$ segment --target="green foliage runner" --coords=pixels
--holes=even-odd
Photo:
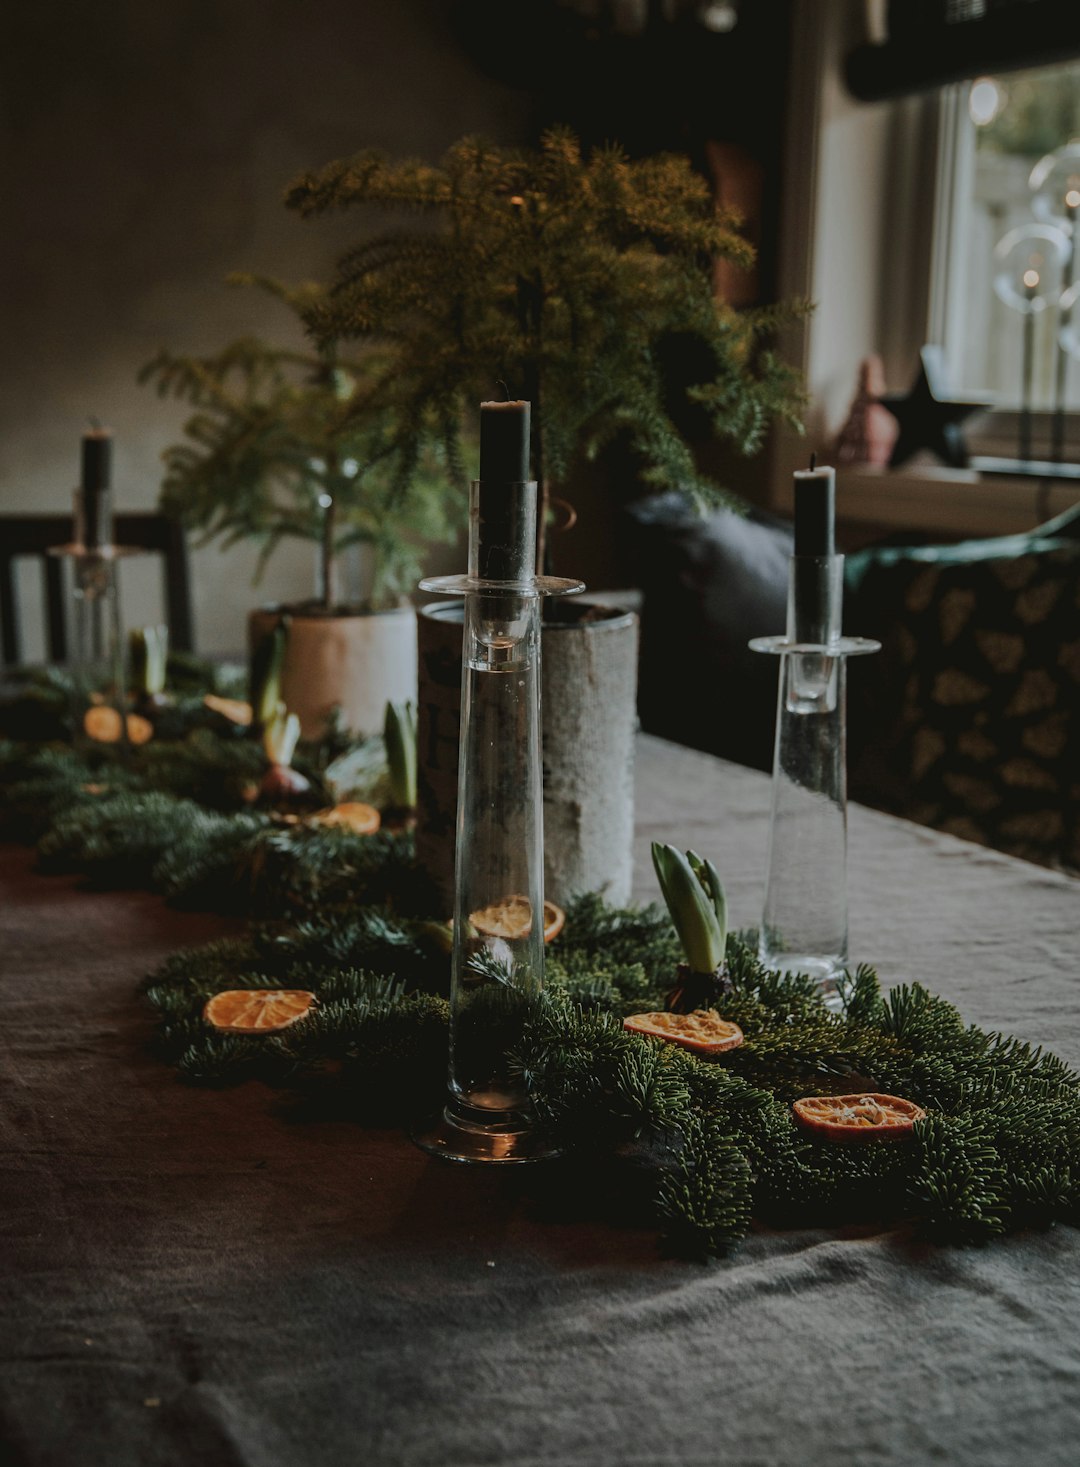
[[[670,1248],[697,1256],[723,1253],[758,1223],[779,1227],[910,1222],[930,1238],[973,1241],[1080,1217],[1080,1079],[1063,1062],[1015,1040],[965,1025],[954,1007],[915,984],[882,994],[872,969],[861,967],[847,980],[842,1014],[827,1013],[809,981],[764,970],[738,935],[726,939],[730,988],[721,1010],[746,1033],[745,1045],[708,1059],[623,1030],[624,1015],[660,1007],[682,954],[667,915],[656,908],[615,910],[589,895],[570,906],[564,931],[548,949],[548,992],[527,1013],[509,1045],[539,1119],[564,1150],[563,1172],[583,1194],[605,1195],[617,1219],[658,1223]],[[449,965],[446,928],[435,914],[407,834],[364,837],[245,807],[244,793],[263,768],[257,744],[211,725],[195,699],[174,706],[175,730],[123,758],[113,749],[78,752],[68,743],[11,741],[0,747],[0,776],[8,816],[24,836],[36,839],[44,868],[79,870],[99,884],[149,884],[174,899],[260,914],[247,936],[176,953],[146,982],[146,994],[160,1017],[160,1052],[192,1083],[221,1084],[253,1079],[310,1093],[357,1119],[403,1122],[438,1105],[444,1093]],[[908,1141],[843,1145],[811,1139],[794,1124],[789,1103],[800,1095],[884,1091],[912,1099],[929,1112]],[[289,1029],[258,1038],[217,1033],[201,1017],[206,998],[225,988],[310,988],[319,1000],[311,1015]],[[304,767],[322,792],[359,752],[331,739],[304,752]],[[35,718],[51,707],[48,684],[37,685]]]

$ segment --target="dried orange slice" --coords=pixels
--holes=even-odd
[[[210,998],[204,1006],[203,1015],[205,1020],[217,1030],[241,1033],[263,1033],[279,1031],[288,1027],[304,1017],[315,1003],[315,995],[311,991],[282,989],[272,990],[245,989],[223,991]]]
[[[238,700],[230,699],[211,694],[204,695],[203,703],[206,708],[217,713],[238,726],[247,727],[251,725],[253,717],[252,706],[248,703]]]
[[[512,895],[470,914],[470,922],[480,935],[514,940],[524,938],[529,934],[532,924],[532,909],[528,898],[522,895]],[[545,901],[543,905],[545,943],[551,942],[564,928],[566,917],[565,912],[553,902]]]
[[[544,920],[544,943],[549,943],[563,930],[566,920],[565,911],[553,902],[545,900],[543,904]]]
[[[866,1093],[835,1096],[813,1096],[795,1100],[792,1108],[796,1119],[803,1128],[824,1139],[856,1142],[901,1139],[911,1133],[915,1121],[926,1118],[926,1111],[909,1100],[883,1093]]]
[[[650,1012],[628,1016],[624,1019],[623,1027],[632,1032],[665,1040],[698,1053],[715,1054],[737,1047],[744,1042],[744,1034],[738,1025],[721,1018],[715,1010],[698,1009],[689,1014],[678,1014],[665,1011]]]
[[[91,706],[84,716],[83,727],[86,734],[96,741],[106,743],[120,742],[123,726],[120,713],[117,709],[108,705]],[[127,714],[126,719],[126,731],[129,742],[138,746],[147,742],[153,737],[153,725],[146,719],[136,714]]]
[[[373,806],[360,802],[345,802],[315,813],[311,818],[313,822],[325,826],[346,828],[353,833],[363,835],[375,833],[380,828],[381,820],[380,812]]]
[[[126,731],[129,742],[134,745],[141,745],[146,743],[153,737],[154,729],[150,721],[136,714],[128,714],[126,718]]]

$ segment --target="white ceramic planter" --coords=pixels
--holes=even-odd
[[[390,611],[332,617],[292,611],[282,678],[282,696],[288,708],[299,716],[303,737],[314,738],[322,732],[333,709],[339,706],[344,724],[357,733],[382,732],[386,702],[416,701],[417,630],[415,609],[408,605]],[[283,609],[270,607],[252,612],[249,617],[249,646],[253,647],[278,624]]]

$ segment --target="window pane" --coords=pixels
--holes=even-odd
[[[1043,69],[982,78],[964,88],[956,148],[956,186],[948,268],[946,344],[956,389],[975,394],[991,394],[1001,407],[1018,407],[1023,399],[1025,323],[1029,320],[1031,406],[1051,410],[1055,405],[1059,371],[1058,331],[1072,320],[1080,336],[1080,305],[1071,314],[1060,306],[1061,296],[1080,271],[1074,268],[1065,197],[1075,183],[1075,205],[1080,205],[1080,61]],[[1031,188],[1032,173],[1041,160],[1074,142],[1078,152],[1056,168],[1041,194]],[[1080,410],[1080,361],[1065,358],[1066,406]]]

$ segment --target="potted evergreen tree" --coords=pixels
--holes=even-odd
[[[140,380],[193,405],[183,441],[166,449],[161,505],[207,541],[219,538],[226,547],[246,538],[262,545],[258,572],[285,538],[310,539],[318,548],[316,584],[309,600],[253,611],[248,635],[254,647],[286,616],[289,628],[280,691],[306,737],[317,737],[335,707],[347,726],[367,733],[381,729],[386,702],[415,699],[416,617],[406,598],[419,576],[422,545],[456,535],[455,486],[463,482],[457,466],[456,421],[437,418],[437,409],[420,410],[405,423],[373,390],[392,355],[385,347],[344,355],[335,339],[324,336],[316,347],[286,348],[245,337],[206,357],[179,356],[163,350],[142,368]],[[324,289],[314,284],[291,288],[277,281],[235,275],[233,282],[263,287],[302,319],[324,299]],[[341,553],[354,544],[367,547],[367,583],[359,600],[348,601],[341,592]]]
[[[472,138],[456,144],[438,167],[412,161],[392,163],[369,151],[300,178],[287,194],[287,203],[306,217],[362,205],[407,212],[422,221],[362,240],[339,261],[332,289],[307,303],[304,315],[317,342],[393,340],[398,354],[372,392],[405,420],[424,412],[464,418],[501,378],[512,395],[532,402],[533,474],[541,489],[536,566],[549,570],[546,510],[575,462],[587,461],[618,436],[636,453],[644,482],[686,488],[703,502],[724,501],[724,490],[698,471],[693,451],[676,425],[667,362],[673,339],[689,342],[707,367],[684,395],[698,406],[716,435],[751,455],[777,416],[795,422],[802,401],[796,374],[768,350],[767,341],[782,315],[775,310],[736,312],[714,297],[713,272],[717,258],[748,265],[753,252],[685,159],[668,156],[631,161],[615,146],[584,156],[574,135],[559,129],[545,134],[537,151],[503,148]],[[631,809],[624,760],[601,744],[586,670],[619,662],[612,639],[603,652],[566,657],[550,640],[605,631],[602,620],[544,629],[546,673],[562,661],[574,672],[561,685],[546,677],[544,731],[548,889],[559,900],[586,886],[604,886],[616,902],[628,896]],[[453,771],[452,740],[444,741],[441,772],[421,766],[421,831],[432,812],[445,825]],[[603,718],[628,750],[635,695],[631,671],[622,710],[606,704]],[[440,743],[424,726],[428,700],[420,699],[422,762]],[[444,697],[452,694],[453,674],[443,667]],[[609,792],[600,806],[592,798],[601,785]],[[433,774],[440,792],[426,800]],[[431,662],[446,662],[436,642]],[[633,646],[621,665],[634,665]]]

